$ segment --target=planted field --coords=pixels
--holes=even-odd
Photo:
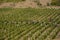
[[[27,8],[21,9],[23,8],[17,9],[19,8],[14,9],[10,8],[0,8],[0,40],[50,40],[55,39],[58,34],[60,31],[60,9],[37,9],[31,8]]]

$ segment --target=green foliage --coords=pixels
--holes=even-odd
[[[59,12],[60,14],[60,9],[42,9],[28,8],[15,8],[17,9],[11,8],[0,8],[0,40],[21,40],[19,39],[23,38],[23,40],[29,40],[27,39],[37,40],[41,40],[39,39],[43,40],[47,39],[46,40],[49,38],[50,39],[54,39],[60,30],[60,28],[58,26],[54,26],[57,25],[59,23],[60,25],[60,17]]]
[[[38,6],[41,6],[42,4],[41,5],[40,0],[34,0],[34,2],[36,2]]]
[[[52,5],[60,6],[60,0],[52,0],[51,6]]]

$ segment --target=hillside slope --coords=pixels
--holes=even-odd
[[[41,9],[27,8],[15,8],[17,9],[11,8],[0,8],[0,40],[52,40],[56,38],[57,36],[59,36],[58,38],[60,38],[60,36],[57,34],[59,34],[60,32],[60,9]]]

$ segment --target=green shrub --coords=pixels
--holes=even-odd
[[[47,6],[50,6],[50,3],[47,3]]]
[[[52,1],[51,5],[60,6],[60,0],[52,0]]]
[[[38,6],[41,6],[42,5],[39,0],[34,0],[34,2],[36,2]]]

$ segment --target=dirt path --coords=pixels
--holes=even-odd
[[[0,6],[0,8],[8,7],[19,8],[25,8],[30,7],[34,8],[38,7],[36,3],[34,2],[29,2],[25,1],[27,2],[23,2],[13,3],[14,2],[2,3]]]
[[[10,2],[0,4],[0,8],[10,7],[15,8],[30,8],[28,7],[35,8],[40,8],[37,4],[36,2],[30,1],[26,1],[24,2],[20,2],[16,3]],[[60,7],[60,6],[58,7],[59,6],[43,6],[43,5],[46,5],[46,3],[52,0],[45,0],[47,1],[42,0],[39,1],[43,4],[42,6],[45,7],[43,8],[52,8],[59,9]]]

